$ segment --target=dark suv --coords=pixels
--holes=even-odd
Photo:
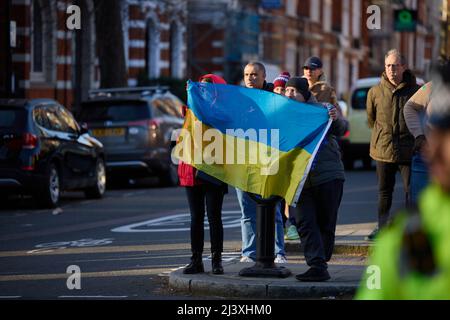
[[[105,149],[107,170],[116,178],[122,178],[127,179],[148,176],[158,176],[161,184],[165,186],[174,186],[178,184],[177,166],[171,162],[171,150],[174,145],[171,141],[172,133],[177,129],[181,128],[183,124],[182,112],[183,102],[174,95],[165,87],[140,87],[136,88],[123,88],[92,90],[90,100],[81,103],[81,109],[77,116],[80,121],[86,122],[93,135],[103,143]]]
[[[49,207],[56,207],[60,199],[61,190],[83,190],[88,198],[101,198],[105,191],[105,175],[104,154],[102,144],[79,126],[69,111],[55,101],[48,99],[21,100],[17,99],[0,99],[0,193],[3,195],[7,193],[31,193],[42,206]]]

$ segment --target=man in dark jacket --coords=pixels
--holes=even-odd
[[[334,107],[329,110],[330,117],[333,121],[329,130],[321,145],[314,161],[301,194],[297,207],[293,208],[299,233],[304,250],[305,259],[310,269],[304,273],[296,276],[298,281],[325,281],[330,279],[327,263],[331,258],[333,252],[338,211],[343,193],[343,186],[345,178],[343,165],[338,145],[335,136],[342,136],[348,128],[348,123]],[[297,101],[307,103],[317,103],[316,99],[309,89],[308,81],[304,78],[292,77],[286,84],[286,96]]]
[[[372,131],[370,146],[370,155],[377,163],[378,187],[379,191],[378,208],[378,226],[367,239],[372,241],[378,233],[378,229],[386,225],[389,219],[389,213],[392,203],[392,196],[395,183],[395,176],[397,171],[401,171],[405,193],[406,202],[408,206],[411,163],[413,152],[414,138],[409,131],[406,124],[403,111],[404,105],[419,88],[414,75],[408,70],[405,57],[395,49],[389,51],[385,57],[385,71],[382,76],[381,81],[378,85],[370,89],[368,93],[367,106],[368,123]]]

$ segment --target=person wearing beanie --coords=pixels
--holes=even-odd
[[[289,72],[285,71],[286,72],[282,72],[279,76],[275,78],[273,82],[274,86],[273,92],[279,94],[284,95],[285,90],[285,86],[287,82],[290,78],[290,76]]]
[[[331,258],[333,252],[338,211],[342,197],[345,178],[343,165],[339,148],[336,137],[344,135],[348,127],[348,123],[335,108],[330,108],[328,112],[330,117],[333,121],[321,145],[309,172],[297,207],[290,207],[290,215],[294,216],[301,243],[304,248],[304,255],[307,263],[310,268],[304,273],[296,275],[296,280],[316,282],[330,279],[327,263]],[[307,79],[298,77],[291,77],[286,85],[286,97],[308,104],[317,102],[316,98],[310,91]],[[318,103],[317,107],[328,107]]]
[[[308,82],[305,78],[297,77],[291,77],[286,84],[285,92],[285,96],[290,97],[288,98],[294,99],[300,102],[314,103],[318,102],[314,96],[310,93]]]
[[[376,239],[376,244],[367,265],[377,267],[380,277],[376,289],[369,285],[374,283],[369,279],[374,273],[369,271],[365,272],[356,295],[356,299],[363,300],[450,300],[450,294],[450,224],[450,78],[450,63],[445,66],[439,66],[439,75],[433,77],[433,90],[431,96],[431,110],[427,109],[428,117],[425,133],[427,143],[423,153],[429,168],[431,182],[420,194],[417,208],[408,208],[396,214],[393,222],[389,227],[382,230]]]
[[[294,218],[288,215],[289,211],[284,199],[281,202],[281,209],[285,208],[284,210],[284,214],[282,214],[283,221],[284,235],[284,240],[298,240],[299,238],[298,234],[296,230]],[[285,95],[285,88],[286,84],[291,77],[289,72],[285,71],[275,78],[273,82],[274,86],[273,92],[280,95]]]
[[[337,100],[335,89],[328,84],[327,81],[326,76],[323,71],[323,64],[320,58],[313,56],[306,60],[303,66],[304,76],[307,80],[309,85],[309,89],[319,103],[330,103],[337,107],[339,111],[340,109]]]

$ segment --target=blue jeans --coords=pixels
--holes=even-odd
[[[417,204],[419,194],[427,185],[429,181],[428,173],[428,169],[426,164],[423,160],[421,155],[418,153],[414,154],[412,159],[411,174],[410,182],[411,204]]]
[[[242,214],[241,220],[242,242],[242,255],[247,256],[255,260],[256,258],[256,202],[251,199],[249,195],[241,190],[236,188],[237,195]],[[281,208],[281,203],[278,203],[276,208],[275,225],[275,255],[281,255],[285,256],[284,241],[284,232]]]

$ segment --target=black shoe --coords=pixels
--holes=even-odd
[[[296,275],[296,279],[300,281],[307,282],[319,282],[326,281],[330,279],[330,275],[326,269],[312,267],[309,270],[302,274]]]
[[[203,273],[204,271],[204,267],[201,253],[194,253],[191,258],[191,263],[183,269],[183,273],[186,274],[192,274]]]
[[[371,234],[366,237],[365,238],[366,241],[374,241],[379,232],[379,230],[380,229],[376,228],[371,232]]]
[[[212,273],[217,275],[225,273],[224,272],[224,270],[222,266],[222,260],[221,253],[219,252],[215,252],[213,253],[212,254]]]

